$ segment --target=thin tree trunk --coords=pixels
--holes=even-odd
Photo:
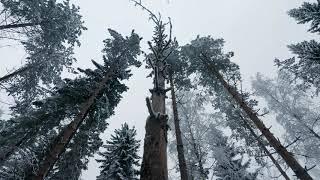
[[[286,173],[282,168],[278,162],[276,160],[265,146],[258,136],[254,131],[252,128],[244,118],[240,115],[240,117],[243,121],[246,127],[255,138],[258,142],[259,146],[264,150],[267,155],[271,160],[273,163],[277,168],[282,175],[286,180],[290,180],[290,179]]]
[[[36,173],[32,175],[31,179],[36,180],[41,180],[45,178],[45,177],[52,168],[60,156],[64,151],[66,147],[75,134],[78,129],[84,120],[90,108],[94,103],[95,100],[98,95],[105,87],[105,85],[110,78],[112,71],[109,71],[105,76],[98,86],[95,90],[93,94],[82,106],[79,113],[78,114],[75,118],[60,134],[55,140],[44,158],[44,159],[40,164],[39,168]]]
[[[21,28],[33,26],[39,25],[42,23],[38,22],[40,23],[26,23],[16,24],[12,24],[4,25],[0,26],[0,30],[9,29],[17,28]]]
[[[229,85],[224,79],[220,73],[211,65],[205,62],[204,60],[204,63],[208,68],[213,75],[217,77],[217,78],[224,87],[244,111],[253,122],[256,126],[266,138],[269,142],[269,143],[277,152],[284,160],[291,169],[293,170],[297,177],[303,180],[312,180],[313,178],[308,174],[307,170],[303,168],[290,152],[287,151],[287,150],[275,137],[264,124],[258,117],[257,115],[251,107],[249,107],[236,90]]]
[[[19,74],[29,70],[33,68],[30,66],[25,66],[27,67],[23,67],[13,72],[2,77],[0,77],[0,83],[9,79]]]
[[[170,84],[172,100],[172,105],[174,121],[176,138],[177,144],[177,149],[179,165],[181,180],[187,180],[188,178],[187,168],[184,153],[183,143],[182,139],[180,126],[179,121],[178,112],[177,107],[176,98],[173,80],[172,75],[170,75]]]

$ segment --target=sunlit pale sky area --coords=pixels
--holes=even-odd
[[[275,58],[284,59],[292,56],[288,50],[287,45],[312,38],[310,34],[306,32],[306,26],[297,24],[295,20],[286,15],[288,10],[299,6],[306,0],[189,0],[143,0],[143,4],[155,12],[160,12],[163,18],[171,17],[173,26],[173,34],[181,45],[188,43],[198,35],[205,36],[210,35],[215,38],[223,38],[226,42],[226,51],[234,51],[235,55],[232,60],[239,64],[245,83],[245,88],[250,90],[250,78],[258,72],[271,77],[276,69],[273,62]],[[143,39],[142,44],[143,50],[147,51],[147,41],[151,39],[153,31],[153,23],[148,20],[148,14],[128,0],[72,0],[79,8],[88,29],[80,38],[82,46],[75,50],[75,56],[78,60],[75,66],[82,67],[92,67],[90,59],[102,62],[102,55],[101,51],[103,47],[102,41],[108,37],[107,28],[111,28],[124,35],[129,35],[133,28]],[[139,139],[143,142],[145,121],[148,114],[145,104],[145,97],[150,95],[148,89],[152,87],[152,80],[146,78],[149,72],[142,67],[133,71],[134,75],[128,83],[130,89],[125,94],[115,111],[115,115],[108,120],[110,124],[107,130],[101,137],[105,141],[113,131],[125,122],[136,127]],[[21,46],[0,47],[0,76],[4,75],[12,68],[21,66],[26,55]],[[88,171],[83,172],[82,179],[87,180],[95,179],[99,172],[99,165],[91,158]],[[0,100],[9,104],[11,100],[2,93]],[[7,111],[6,104],[0,102],[0,108]],[[275,127],[272,131],[280,130]],[[144,60],[141,55],[140,60]]]

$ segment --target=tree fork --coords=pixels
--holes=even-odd
[[[293,170],[297,177],[303,180],[313,180],[313,178],[308,174],[307,170],[302,167],[297,160],[293,157],[292,153],[288,152],[286,148],[280,143],[264,124],[257,116],[253,109],[248,106],[243,100],[236,90],[229,85],[224,79],[220,73],[211,65],[204,61],[204,63],[208,68],[213,75],[217,77],[217,78],[223,86],[228,92],[235,100],[253,122],[256,126],[266,138],[269,142],[270,144],[278,153],[284,160],[291,169]]]
[[[82,106],[79,113],[77,115],[74,120],[69,124],[67,126],[59,135],[54,141],[54,142],[48,151],[47,154],[42,162],[40,162],[39,168],[36,173],[31,175],[31,179],[36,180],[41,180],[45,178],[48,173],[52,168],[57,160],[58,160],[60,156],[64,151],[66,147],[69,143],[84,120],[90,108],[94,103],[95,100],[98,95],[102,91],[105,86],[105,85],[110,78],[112,74],[112,71],[109,71],[98,85],[93,94]]]
[[[180,172],[181,180],[187,180],[188,178],[187,168],[184,154],[184,150],[180,127],[178,113],[176,98],[172,74],[170,74],[169,77],[171,92],[172,103],[173,115],[174,120],[175,130],[177,145],[177,151],[178,155],[179,167]]]

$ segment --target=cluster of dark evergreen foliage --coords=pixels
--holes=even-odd
[[[252,83],[255,94],[242,90],[242,80],[239,66],[231,60],[235,53],[224,51],[224,40],[206,36],[198,36],[188,44],[182,45],[173,37],[171,20],[165,21],[148,9],[140,1],[130,0],[147,12],[155,26],[152,40],[148,41],[149,53],[142,53],[140,46],[141,37],[133,31],[129,36],[123,36],[112,29],[108,29],[110,36],[103,41],[102,62],[91,60],[95,68],[89,69],[74,68],[73,64],[76,60],[73,56],[75,46],[80,46],[79,37],[85,29],[78,7],[66,0],[62,1],[50,0],[1,0],[0,30],[4,35],[3,39],[10,39],[21,43],[28,55],[23,66],[0,78],[1,88],[16,100],[11,109],[11,117],[4,120],[0,119],[0,179],[12,180],[21,179],[80,179],[82,171],[87,169],[89,159],[99,153],[100,173],[96,178],[100,180],[156,179],[167,180],[169,176],[167,146],[170,153],[177,162],[176,170],[182,180],[199,180],[213,178],[221,180],[255,180],[272,165],[284,179],[291,179],[293,175],[302,180],[310,180],[319,176],[320,169],[316,166],[320,161],[320,116],[316,102],[320,88],[320,45],[315,39],[288,46],[295,57],[284,60],[275,59],[275,64],[280,68],[276,78],[270,79],[258,74]],[[142,63],[138,59],[140,53],[144,55],[146,67],[151,70],[149,77],[153,77],[153,86],[150,90],[151,96],[145,99],[149,115],[146,121],[146,133],[143,146],[143,157],[138,156],[140,141],[136,139],[136,129],[124,124],[104,143],[100,136],[106,129],[108,125],[107,119],[115,113],[115,108],[128,88],[125,83],[131,76],[131,67],[140,67]],[[313,3],[303,3],[301,7],[290,10],[288,14],[301,24],[310,23],[309,32],[318,34],[320,30],[320,1]],[[253,95],[263,98],[276,119],[286,130],[283,143],[273,135],[262,119],[266,112],[259,112],[258,104]],[[62,78],[61,74],[65,69],[74,74],[75,78]],[[167,108],[166,99],[169,91],[172,108]],[[171,137],[167,131],[171,127]]]

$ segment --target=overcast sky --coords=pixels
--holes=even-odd
[[[254,76],[258,71],[271,77],[275,70],[273,61],[276,57],[282,59],[291,57],[286,45],[311,38],[311,35],[306,32],[307,28],[305,25],[297,25],[295,21],[286,14],[288,10],[299,6],[304,0],[190,0],[145,0],[142,2],[154,12],[160,12],[164,18],[171,17],[173,25],[173,34],[178,40],[181,45],[187,43],[198,35],[205,36],[210,35],[216,38],[224,38],[226,42],[226,51],[235,51],[234,61],[240,65],[242,75],[246,83],[246,87],[249,88],[250,77]],[[76,50],[75,56],[78,60],[76,66],[81,67],[92,67],[90,59],[94,59],[101,62],[101,51],[103,47],[102,41],[108,37],[107,28],[111,28],[119,32],[124,35],[129,35],[132,29],[144,38],[141,46],[146,50],[146,41],[151,39],[153,28],[152,22],[148,20],[148,14],[140,8],[135,6],[128,0],[74,0],[73,2],[80,6],[83,17],[88,31],[84,32],[80,39],[81,39],[82,46]],[[116,109],[116,115],[108,120],[110,124],[107,130],[102,136],[105,141],[116,127],[118,129],[123,122],[127,122],[138,129],[138,138],[141,139],[143,144],[145,122],[147,115],[147,110],[145,104],[145,97],[150,95],[148,89],[152,87],[151,79],[145,79],[149,71],[143,67],[134,71],[134,75],[130,80],[128,84],[130,89],[124,95],[123,99]],[[18,46],[0,47],[0,76],[4,75],[7,69],[14,67],[18,67],[23,63],[25,55],[24,51]],[[83,173],[82,178],[86,180],[95,179],[95,176],[99,174],[98,164],[92,159],[89,164],[89,170]],[[0,100],[9,102],[3,94]],[[5,109],[5,105],[0,102],[0,108]]]

